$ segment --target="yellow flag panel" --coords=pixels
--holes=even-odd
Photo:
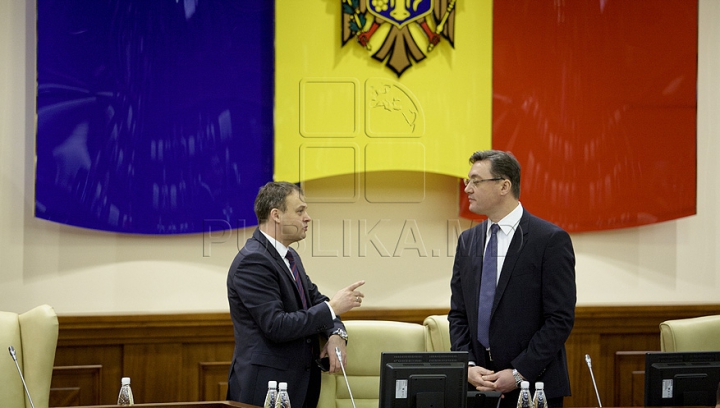
[[[334,200],[353,201],[358,191],[352,188],[361,174],[365,182],[381,184],[388,181],[373,175],[388,172],[402,175],[403,182],[422,185],[426,172],[462,177],[467,174],[469,156],[474,151],[491,147],[492,2],[488,0],[394,0],[369,4],[362,0],[276,0],[275,133],[275,179],[296,182],[343,176],[348,191],[332,193]],[[393,200],[379,195],[365,197],[372,201]],[[421,192],[411,200],[423,198]]]

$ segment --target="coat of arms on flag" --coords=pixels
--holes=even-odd
[[[342,28],[341,33],[343,46],[353,37],[372,54],[373,58],[386,64],[398,77],[416,62],[425,59],[444,37],[454,47],[455,4],[457,0],[342,0]],[[375,51],[371,41],[375,44],[380,43]]]

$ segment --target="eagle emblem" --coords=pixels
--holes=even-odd
[[[456,0],[342,0],[342,46],[346,45],[352,38],[356,38],[358,44],[368,50],[374,59],[386,64],[398,77],[415,63],[424,60],[440,42],[444,37],[453,48],[454,46],[454,33]],[[385,35],[381,45],[377,50],[373,50],[370,41],[382,25],[387,25],[389,29],[382,31]],[[414,32],[422,32],[425,38],[420,40]],[[422,30],[410,30],[413,24],[419,26]],[[427,42],[427,47],[419,45],[419,40],[423,45]]]

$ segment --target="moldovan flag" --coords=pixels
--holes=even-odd
[[[330,196],[322,197],[325,202],[357,200],[359,186],[383,185],[387,195],[365,191],[365,196],[377,201],[393,201],[393,186],[416,187],[418,201],[422,199],[425,171],[464,178],[468,170],[468,157],[474,151],[491,147],[491,109],[492,1],[428,0],[374,2],[357,0],[284,0],[276,2],[275,125],[275,179],[296,182],[327,178],[336,187]],[[306,191],[308,199],[313,199],[312,191]]]

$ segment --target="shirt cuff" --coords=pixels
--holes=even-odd
[[[334,320],[336,319],[336,315],[333,309],[327,300],[323,303],[327,304],[328,307],[331,313],[333,321]]]

